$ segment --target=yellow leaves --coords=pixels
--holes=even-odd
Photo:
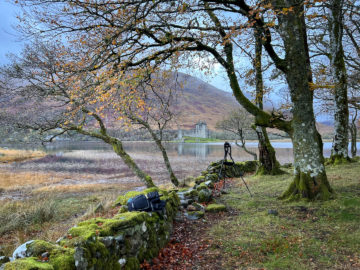
[[[335,85],[333,84],[326,84],[314,83],[310,82],[309,85],[310,90],[313,91],[317,89],[334,89],[335,87]]]

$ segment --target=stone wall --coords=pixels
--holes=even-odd
[[[170,238],[173,220],[178,210],[179,204],[179,199],[176,193],[159,190],[159,193],[163,195],[161,199],[167,201],[166,208],[163,213],[149,212],[126,212],[126,208],[122,207],[117,215],[111,218],[95,218],[81,222],[76,226],[70,229],[66,235],[55,243],[46,242],[40,240],[30,241],[21,246],[14,253],[14,261],[4,264],[0,269],[9,270],[66,270],[105,269],[109,270],[116,269],[139,269],[141,262],[157,256],[160,249],[165,246]],[[118,198],[116,202],[117,205],[126,205],[127,199],[142,193],[145,194],[158,189],[152,188],[139,192],[129,192],[125,195]]]

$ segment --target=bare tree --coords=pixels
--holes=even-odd
[[[248,113],[242,109],[238,109],[238,110],[230,112],[228,116],[222,120],[216,123],[216,128],[222,130],[229,132],[233,134],[238,138],[235,142],[237,146],[241,148],[247,153],[253,156],[254,160],[257,160],[257,154],[251,151],[246,148],[246,140],[245,135],[250,131],[252,131],[252,127],[254,120],[252,116]],[[238,139],[240,140],[240,144],[238,143]]]

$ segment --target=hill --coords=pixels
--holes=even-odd
[[[176,106],[177,111],[181,112],[178,122],[179,127],[183,129],[189,129],[194,127],[196,122],[200,120],[205,121],[210,129],[215,129],[216,122],[223,119],[229,112],[240,107],[239,104],[231,93],[223,91],[200,79],[183,73],[177,73],[177,79],[183,86],[180,96],[178,98],[178,102]]]

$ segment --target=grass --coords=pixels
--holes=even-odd
[[[39,158],[45,156],[45,153],[41,151],[18,150],[17,150],[0,148],[0,163],[18,162],[30,159]]]
[[[359,162],[335,167],[328,167],[327,172],[330,182],[336,192],[336,199],[324,202],[284,202],[276,199],[287,186],[291,179],[291,175],[251,177],[246,179],[255,197],[250,197],[245,188],[239,181],[228,195],[222,197],[223,202],[234,211],[234,215],[212,227],[209,235],[214,241],[214,249],[218,248],[222,250],[224,269],[253,269],[257,268],[276,269],[360,269],[360,182],[359,178],[360,170],[360,164]],[[269,209],[278,210],[278,215],[267,214]]]
[[[16,188],[20,186],[24,187],[27,186],[41,185],[59,182],[61,178],[48,173],[38,172],[15,172],[3,169],[0,169],[0,189],[6,190],[8,189],[12,189]]]
[[[38,239],[50,241],[55,241],[59,238],[65,235],[68,229],[76,224],[81,220],[95,216],[94,209],[100,202],[104,207],[105,211],[110,211],[113,202],[119,194],[119,190],[113,187],[110,189],[101,189],[96,193],[89,193],[82,191],[78,196],[72,193],[54,192],[40,192],[26,200],[18,201],[3,201],[0,205],[0,250],[9,256],[17,246],[31,239]]]
[[[201,143],[218,142],[222,142],[222,140],[211,138],[204,138],[192,137],[184,136],[184,142],[187,143]]]

